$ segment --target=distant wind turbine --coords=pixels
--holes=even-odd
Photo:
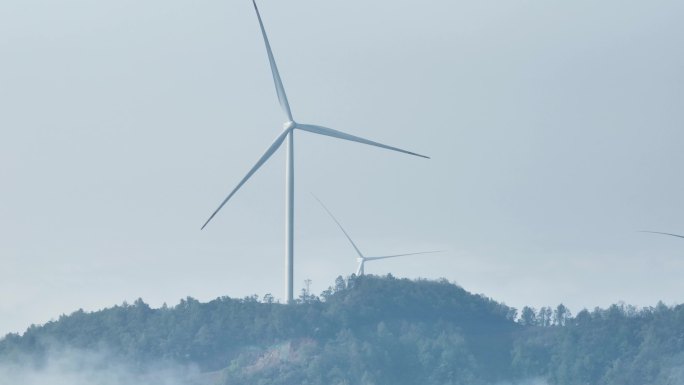
[[[204,224],[202,230],[206,226],[237,191],[278,149],[287,138],[286,179],[286,293],[288,303],[293,303],[293,267],[294,241],[293,237],[294,221],[294,133],[295,129],[383,148],[425,158],[426,156],[376,142],[318,125],[302,124],[294,121],[285,91],[276,64],[256,2],[252,0],[254,6],[264,41],[278,99],[287,119],[283,126],[283,130],[257,162],[223,201]]]
[[[357,260],[359,263],[356,273],[357,276],[363,275],[365,262],[370,261],[399,257],[442,252],[444,250],[432,251],[420,252],[401,254],[383,256],[365,257],[353,241],[346,231],[328,208],[324,204],[320,199],[315,196],[314,197],[320,204],[338,226],[350,243],[358,255]]]
[[[684,238],[684,236],[675,234],[667,233],[663,232],[647,231],[639,231],[645,233],[658,234],[670,236],[682,238]]]

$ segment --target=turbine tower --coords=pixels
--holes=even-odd
[[[370,261],[407,256],[423,254],[435,253],[442,252],[442,250],[435,251],[417,252],[411,253],[381,256],[365,257],[353,241],[346,231],[328,208],[324,204],[320,199],[315,196],[314,197],[320,204],[338,226],[350,243],[358,255],[357,260],[359,264],[356,273],[357,276],[363,275],[365,262]]]
[[[212,214],[202,227],[203,230],[207,225],[221,209],[242,186],[278,149],[287,139],[286,174],[286,248],[286,297],[288,303],[293,303],[294,224],[294,131],[298,129],[312,133],[360,143],[400,152],[424,158],[429,158],[423,155],[386,145],[322,126],[298,123],[294,120],[284,88],[256,2],[252,0],[263,38],[272,74],[279,103],[287,119],[283,126],[282,131],[255,164]]]

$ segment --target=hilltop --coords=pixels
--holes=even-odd
[[[223,297],[204,303],[188,297],[173,307],[151,308],[141,300],[90,313],[78,311],[41,326],[32,326],[22,335],[10,334],[0,341],[0,363],[40,370],[67,352],[87,352],[86,357],[106,351],[105,359],[96,362],[101,367],[125,367],[125,372],[148,376],[151,368],[193,368],[184,383],[219,384],[495,384],[533,379],[554,384],[676,384],[684,370],[684,309],[680,306],[671,308],[660,304],[656,308],[639,309],[616,305],[606,310],[582,311],[574,317],[561,304],[556,310],[523,308],[519,318],[517,310],[481,295],[475,295],[445,280],[440,281],[396,279],[392,277],[353,276],[345,280],[341,278],[319,297],[304,292],[296,305],[284,305],[254,296],[238,299]]]

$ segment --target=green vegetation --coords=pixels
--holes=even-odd
[[[92,313],[79,311],[42,326],[31,326],[22,336],[10,334],[0,341],[0,362],[26,361],[28,356],[34,365],[40,366],[55,345],[94,352],[102,349],[140,368],[160,362],[182,365],[195,364],[204,372],[212,372],[211,381],[226,384],[440,384],[485,385],[539,378],[558,385],[601,384],[610,385],[681,384],[684,377],[684,306],[671,308],[660,304],[656,308],[639,309],[615,305],[606,310],[582,311],[575,316],[564,306],[539,309],[523,308],[518,318],[516,310],[482,296],[472,294],[446,281],[413,281],[391,277],[353,276],[346,280],[341,278],[319,297],[303,292],[297,305],[289,306],[273,303],[272,297],[235,299],[224,297],[203,304],[189,297],[172,308],[152,309],[141,300]]]

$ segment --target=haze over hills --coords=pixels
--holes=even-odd
[[[437,281],[398,279],[391,277],[364,276],[338,280],[319,297],[303,291],[296,305],[288,306],[273,302],[271,296],[236,299],[222,297],[204,304],[189,297],[173,307],[151,308],[141,300],[90,313],[77,311],[41,326],[32,326],[22,335],[10,334],[0,341],[0,384],[125,384],[447,384],[482,385],[515,383],[564,384],[680,384],[684,379],[684,306],[668,307],[660,303],[654,308],[637,309],[626,305],[614,305],[608,309],[582,310],[574,317],[565,306],[535,310],[525,307],[521,312],[481,295],[475,295],[445,280]]]

